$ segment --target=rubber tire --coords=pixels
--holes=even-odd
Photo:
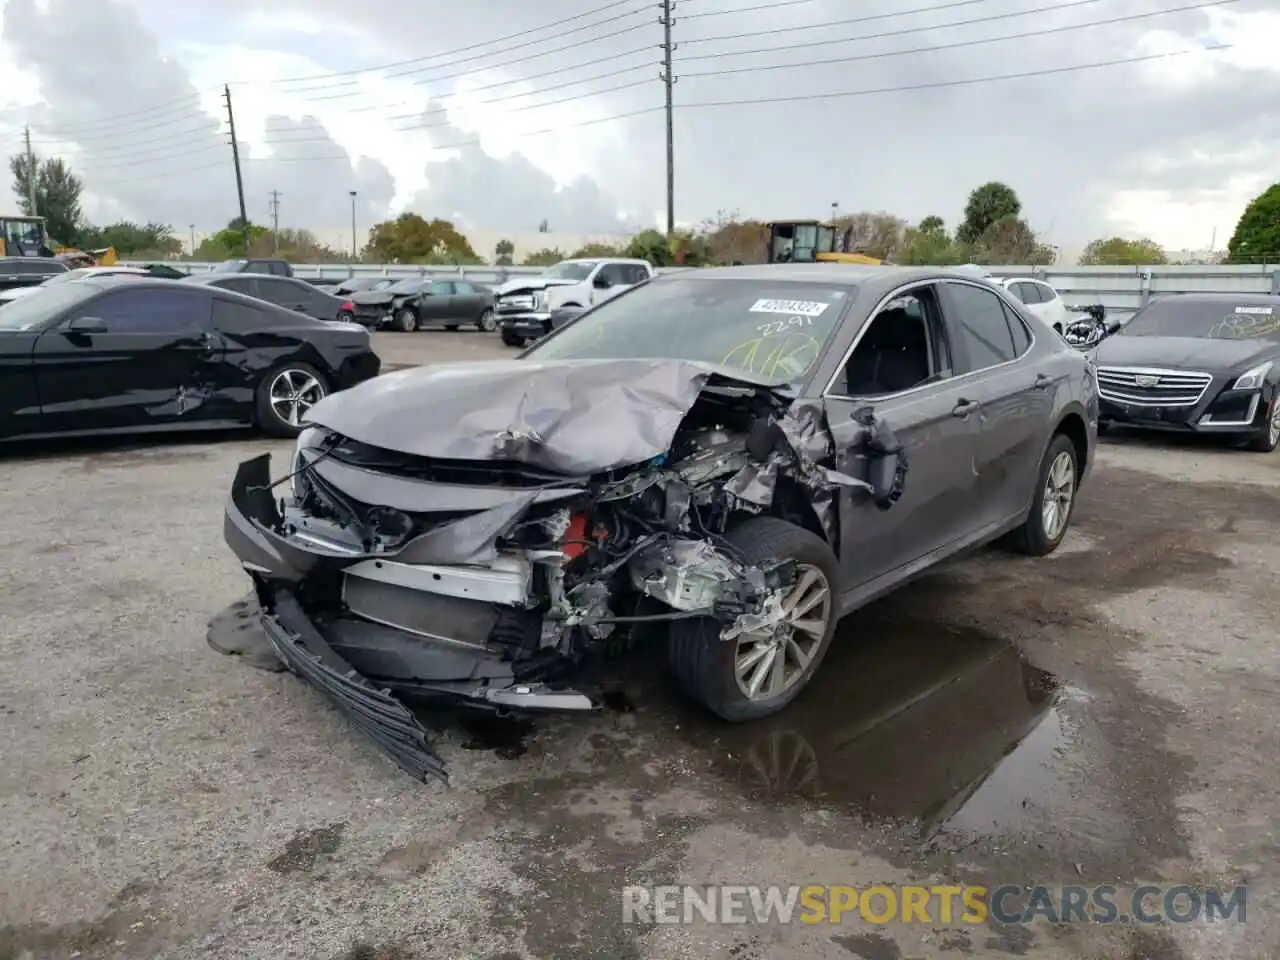
[[[504,328],[501,332],[501,337],[502,341],[505,345],[519,348],[525,346],[526,341],[524,337],[512,333],[507,329]]]
[[[301,431],[301,427],[294,427],[281,421],[270,404],[269,393],[271,384],[279,374],[286,370],[291,369],[306,373],[316,378],[324,388],[326,397],[329,393],[330,387],[327,378],[313,367],[304,363],[288,363],[272,368],[260,381],[255,391],[255,412],[257,424],[262,433],[270,437],[287,439],[296,437]]]
[[[1269,428],[1262,431],[1262,432],[1250,439],[1246,447],[1249,451],[1266,454],[1274,452],[1280,444],[1270,442]]]
[[[493,310],[491,309],[485,309],[476,322],[477,329],[482,332],[492,332],[496,327]]]
[[[1029,556],[1044,557],[1055,551],[1069,531],[1071,518],[1078,500],[1080,473],[1079,456],[1074,444],[1069,437],[1062,433],[1055,433],[1042,459],[1037,475],[1037,484],[1032,504],[1025,522],[1005,538],[1007,545],[1014,550]],[[1066,523],[1062,533],[1056,541],[1051,541],[1044,530],[1043,521],[1043,502],[1048,470],[1053,462],[1062,451],[1068,452],[1072,459],[1076,485]]]
[[[407,308],[403,308],[395,313],[392,320],[392,326],[394,330],[404,333],[413,332],[418,329],[419,324],[416,314],[411,310]]]
[[[444,328],[448,331],[453,332],[458,330],[460,326],[459,324],[446,324]]]
[[[728,530],[725,538],[752,561],[782,558],[808,563],[823,570],[832,593],[832,618],[805,676],[783,695],[767,703],[749,700],[738,687],[734,672],[737,645],[720,639],[721,623],[709,618],[674,621],[669,631],[667,656],[670,669],[684,693],[723,719],[732,722],[757,720],[779,712],[792,702],[809,683],[826,655],[838,622],[836,614],[840,590],[840,564],[827,542],[806,529],[773,517],[753,517]]]

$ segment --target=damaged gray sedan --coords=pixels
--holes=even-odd
[[[494,710],[593,710],[600,702],[589,681],[600,658],[634,643],[665,642],[672,675],[687,694],[730,722],[768,716],[798,696],[823,661],[840,617],[951,556],[1002,536],[1028,554],[1046,555],[1061,543],[1096,441],[1097,391],[1090,362],[998,288],[971,276],[934,269],[812,264],[710,269],[659,276],[582,315],[516,359],[395,372],[329,397],[314,406],[284,479],[273,479],[268,455],[241,464],[226,508],[225,537],[254,582],[263,626],[277,657],[323,692],[404,769],[419,778],[444,775],[444,765],[404,700],[438,695]]]

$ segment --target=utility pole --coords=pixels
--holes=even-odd
[[[356,261],[358,258],[356,222],[356,205],[357,191],[351,190],[349,193],[351,200],[351,230],[352,252],[352,262]]]
[[[674,156],[673,133],[673,88],[678,79],[673,74],[672,59],[676,46],[672,41],[672,28],[675,22],[672,15],[676,5],[675,0],[661,0],[662,16],[658,19],[663,28],[664,41],[661,48],[663,52],[663,69],[659,76],[665,87],[666,167],[667,235],[671,235],[675,228],[674,205]]]
[[[39,215],[37,200],[37,174],[36,163],[32,147],[30,126],[26,126],[24,135],[28,176],[28,190],[29,216],[35,217]],[[70,239],[63,242],[72,242]]]
[[[189,225],[190,235],[190,256],[193,260],[196,248],[195,237],[195,224],[193,223]]]
[[[277,190],[271,190],[271,201],[272,221],[273,225],[272,232],[272,242],[273,256],[278,252],[279,210],[279,204],[280,192]]]
[[[243,184],[234,119],[231,94],[228,85],[224,85],[224,95],[228,115],[230,138],[230,144],[232,148],[236,179],[242,232],[245,248],[245,256],[249,257],[250,239],[249,224],[247,218]]]

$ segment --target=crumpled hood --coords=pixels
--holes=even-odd
[[[383,375],[325,398],[309,411],[308,421],[369,445],[415,456],[451,460],[516,462],[568,475],[586,475],[638,464],[667,453],[679,424],[709,384],[767,389],[770,384],[728,375],[713,365],[686,361],[650,359],[537,361],[529,359],[474,362],[409,370]]]
[[[543,290],[549,287],[560,286],[571,286],[583,282],[567,279],[535,277],[521,277],[510,280],[496,288],[495,292],[497,296],[519,291],[530,291]]]
[[[1177,370],[1201,370],[1212,373],[1228,373],[1263,360],[1277,349],[1277,344],[1268,340],[1118,335],[1101,340],[1096,350],[1095,361],[1099,366],[1138,366],[1161,367]]]

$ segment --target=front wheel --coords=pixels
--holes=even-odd
[[[416,313],[412,309],[404,308],[395,313],[393,319],[393,328],[400,332],[412,332],[418,328],[418,321]]]
[[[501,338],[503,343],[508,346],[521,347],[525,345],[525,338],[512,332],[508,329],[504,328],[501,332]]]
[[[1261,432],[1250,441],[1248,448],[1254,452],[1271,453],[1280,445],[1280,388],[1277,388],[1277,395],[1273,398],[1270,416],[1267,428]]]
[[[493,310],[487,308],[481,314],[476,323],[477,329],[483,332],[492,332],[496,325]]]
[[[303,363],[293,363],[268,373],[260,382],[255,394],[257,420],[261,430],[269,436],[287,438],[299,435],[310,409],[327,395],[327,387],[323,376],[313,368]]]
[[[1035,495],[1027,517],[1023,524],[1009,535],[1008,544],[1019,552],[1032,556],[1045,556],[1057,549],[1066,534],[1074,506],[1080,471],[1077,453],[1074,443],[1066,435],[1059,433],[1054,436],[1041,463]]]
[[[729,640],[720,639],[721,623],[708,617],[673,622],[668,643],[668,661],[683,691],[722,718],[734,722],[763,718],[784,709],[811,680],[827,651],[836,627],[839,564],[829,545],[822,538],[805,529],[773,517],[754,517],[729,530],[725,537],[737,558],[748,563],[785,559],[794,562],[796,577],[782,598],[783,618],[775,626]]]

